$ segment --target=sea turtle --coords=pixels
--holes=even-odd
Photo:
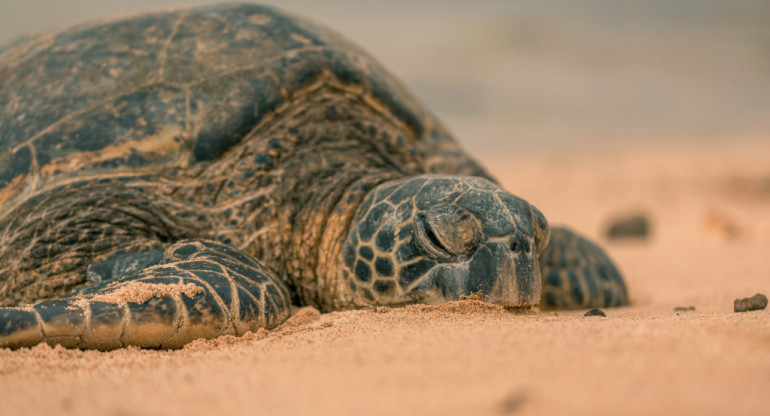
[[[131,345],[153,348],[177,348],[192,340],[274,327],[289,317],[291,304],[311,305],[323,311],[416,303],[441,303],[472,294],[509,307],[584,308],[627,304],[627,292],[619,272],[599,247],[565,228],[550,229],[542,212],[501,188],[399,82],[364,52],[335,33],[303,18],[260,5],[220,5],[154,13],[71,28],[53,35],[32,38],[0,51],[0,307],[0,346],[15,348],[44,342],[68,347],[110,349]]]

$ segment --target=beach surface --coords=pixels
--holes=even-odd
[[[473,299],[442,305],[338,312],[321,315],[311,307],[297,310],[291,320],[274,330],[193,343],[180,351],[121,350],[110,352],[68,350],[43,346],[15,351],[0,350],[0,401],[4,415],[81,414],[119,415],[304,414],[354,415],[359,414],[517,414],[639,414],[757,415],[767,413],[770,387],[770,311],[733,312],[733,299],[770,291],[770,167],[765,162],[770,149],[769,143],[743,140],[742,144],[674,145],[668,147],[494,160],[487,164],[505,186],[539,206],[553,224],[567,224],[600,242],[626,275],[632,306],[605,310],[607,317],[583,317],[584,311],[532,311],[517,314]],[[603,233],[611,220],[637,214],[646,215],[652,227],[648,239],[609,242]],[[675,311],[674,307],[695,307],[689,311]]]

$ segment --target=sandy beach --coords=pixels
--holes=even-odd
[[[742,145],[679,145],[662,148],[552,157],[530,157],[489,164],[501,182],[538,205],[553,223],[566,223],[601,242],[626,275],[633,305],[606,311],[608,317],[583,317],[585,311],[510,313],[499,307],[470,299],[445,305],[339,312],[321,315],[313,309],[301,309],[283,326],[236,339],[231,337],[196,342],[180,351],[150,351],[131,349],[111,352],[81,351],[43,346],[16,351],[0,350],[0,400],[7,415],[74,414],[136,415],[279,414],[684,414],[761,414],[767,411],[767,393],[770,389],[770,322],[768,310],[733,313],[733,299],[770,291],[770,170],[765,162],[770,144],[749,140]],[[651,219],[651,236],[643,241],[609,242],[602,236],[608,220],[639,211]],[[695,311],[675,312],[674,307],[695,307]]]
[[[70,350],[43,345],[15,351],[0,348],[0,415],[369,415],[403,414],[426,415],[770,415],[770,310],[734,313],[733,300],[770,291],[770,109],[768,5],[761,0],[610,2],[407,1],[369,2],[269,1],[321,21],[363,46],[409,86],[506,189],[538,206],[552,224],[567,225],[598,242],[614,259],[627,280],[632,306],[605,310],[607,317],[584,317],[585,310],[512,312],[473,299],[443,305],[321,313],[311,308],[298,309],[290,320],[274,330],[193,343],[178,352],[129,349],[107,352]],[[0,44],[24,33],[65,26],[78,21],[184,4],[174,0],[52,2],[31,0],[0,5]],[[651,223],[649,237],[628,241],[607,240],[606,229],[614,220],[641,214]],[[186,4],[210,3],[205,0],[188,0]]]

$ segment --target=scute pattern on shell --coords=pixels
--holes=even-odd
[[[58,34],[43,36],[0,56],[0,156],[0,189],[14,187],[0,193],[0,203],[9,199],[26,186],[39,186],[39,180],[58,176],[120,170],[159,171],[216,159],[271,115],[292,103],[308,86],[333,80],[365,95],[380,110],[404,125],[412,135],[401,140],[403,146],[410,140],[443,143],[436,148],[442,153],[460,151],[439,125],[416,103],[409,93],[366,54],[337,35],[294,16],[260,5],[225,5],[150,14],[128,19],[78,26]]]

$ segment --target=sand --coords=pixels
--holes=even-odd
[[[607,317],[583,317],[584,311],[514,313],[473,299],[437,306],[418,306],[320,314],[312,308],[298,309],[289,321],[273,331],[195,342],[181,351],[122,350],[111,352],[81,351],[43,346],[16,351],[0,350],[0,402],[3,415],[76,414],[122,415],[301,414],[519,414],[699,414],[767,414],[770,410],[770,310],[733,313],[733,299],[770,292],[770,186],[769,143],[747,141],[731,145],[699,144],[554,156],[545,151],[527,158],[492,161],[487,164],[504,185],[539,206],[552,223],[567,223],[603,244],[627,277],[633,306],[606,310]],[[641,212],[651,220],[652,235],[644,241],[612,242],[602,237],[609,220]],[[674,307],[695,307],[693,311],[674,311]]]

